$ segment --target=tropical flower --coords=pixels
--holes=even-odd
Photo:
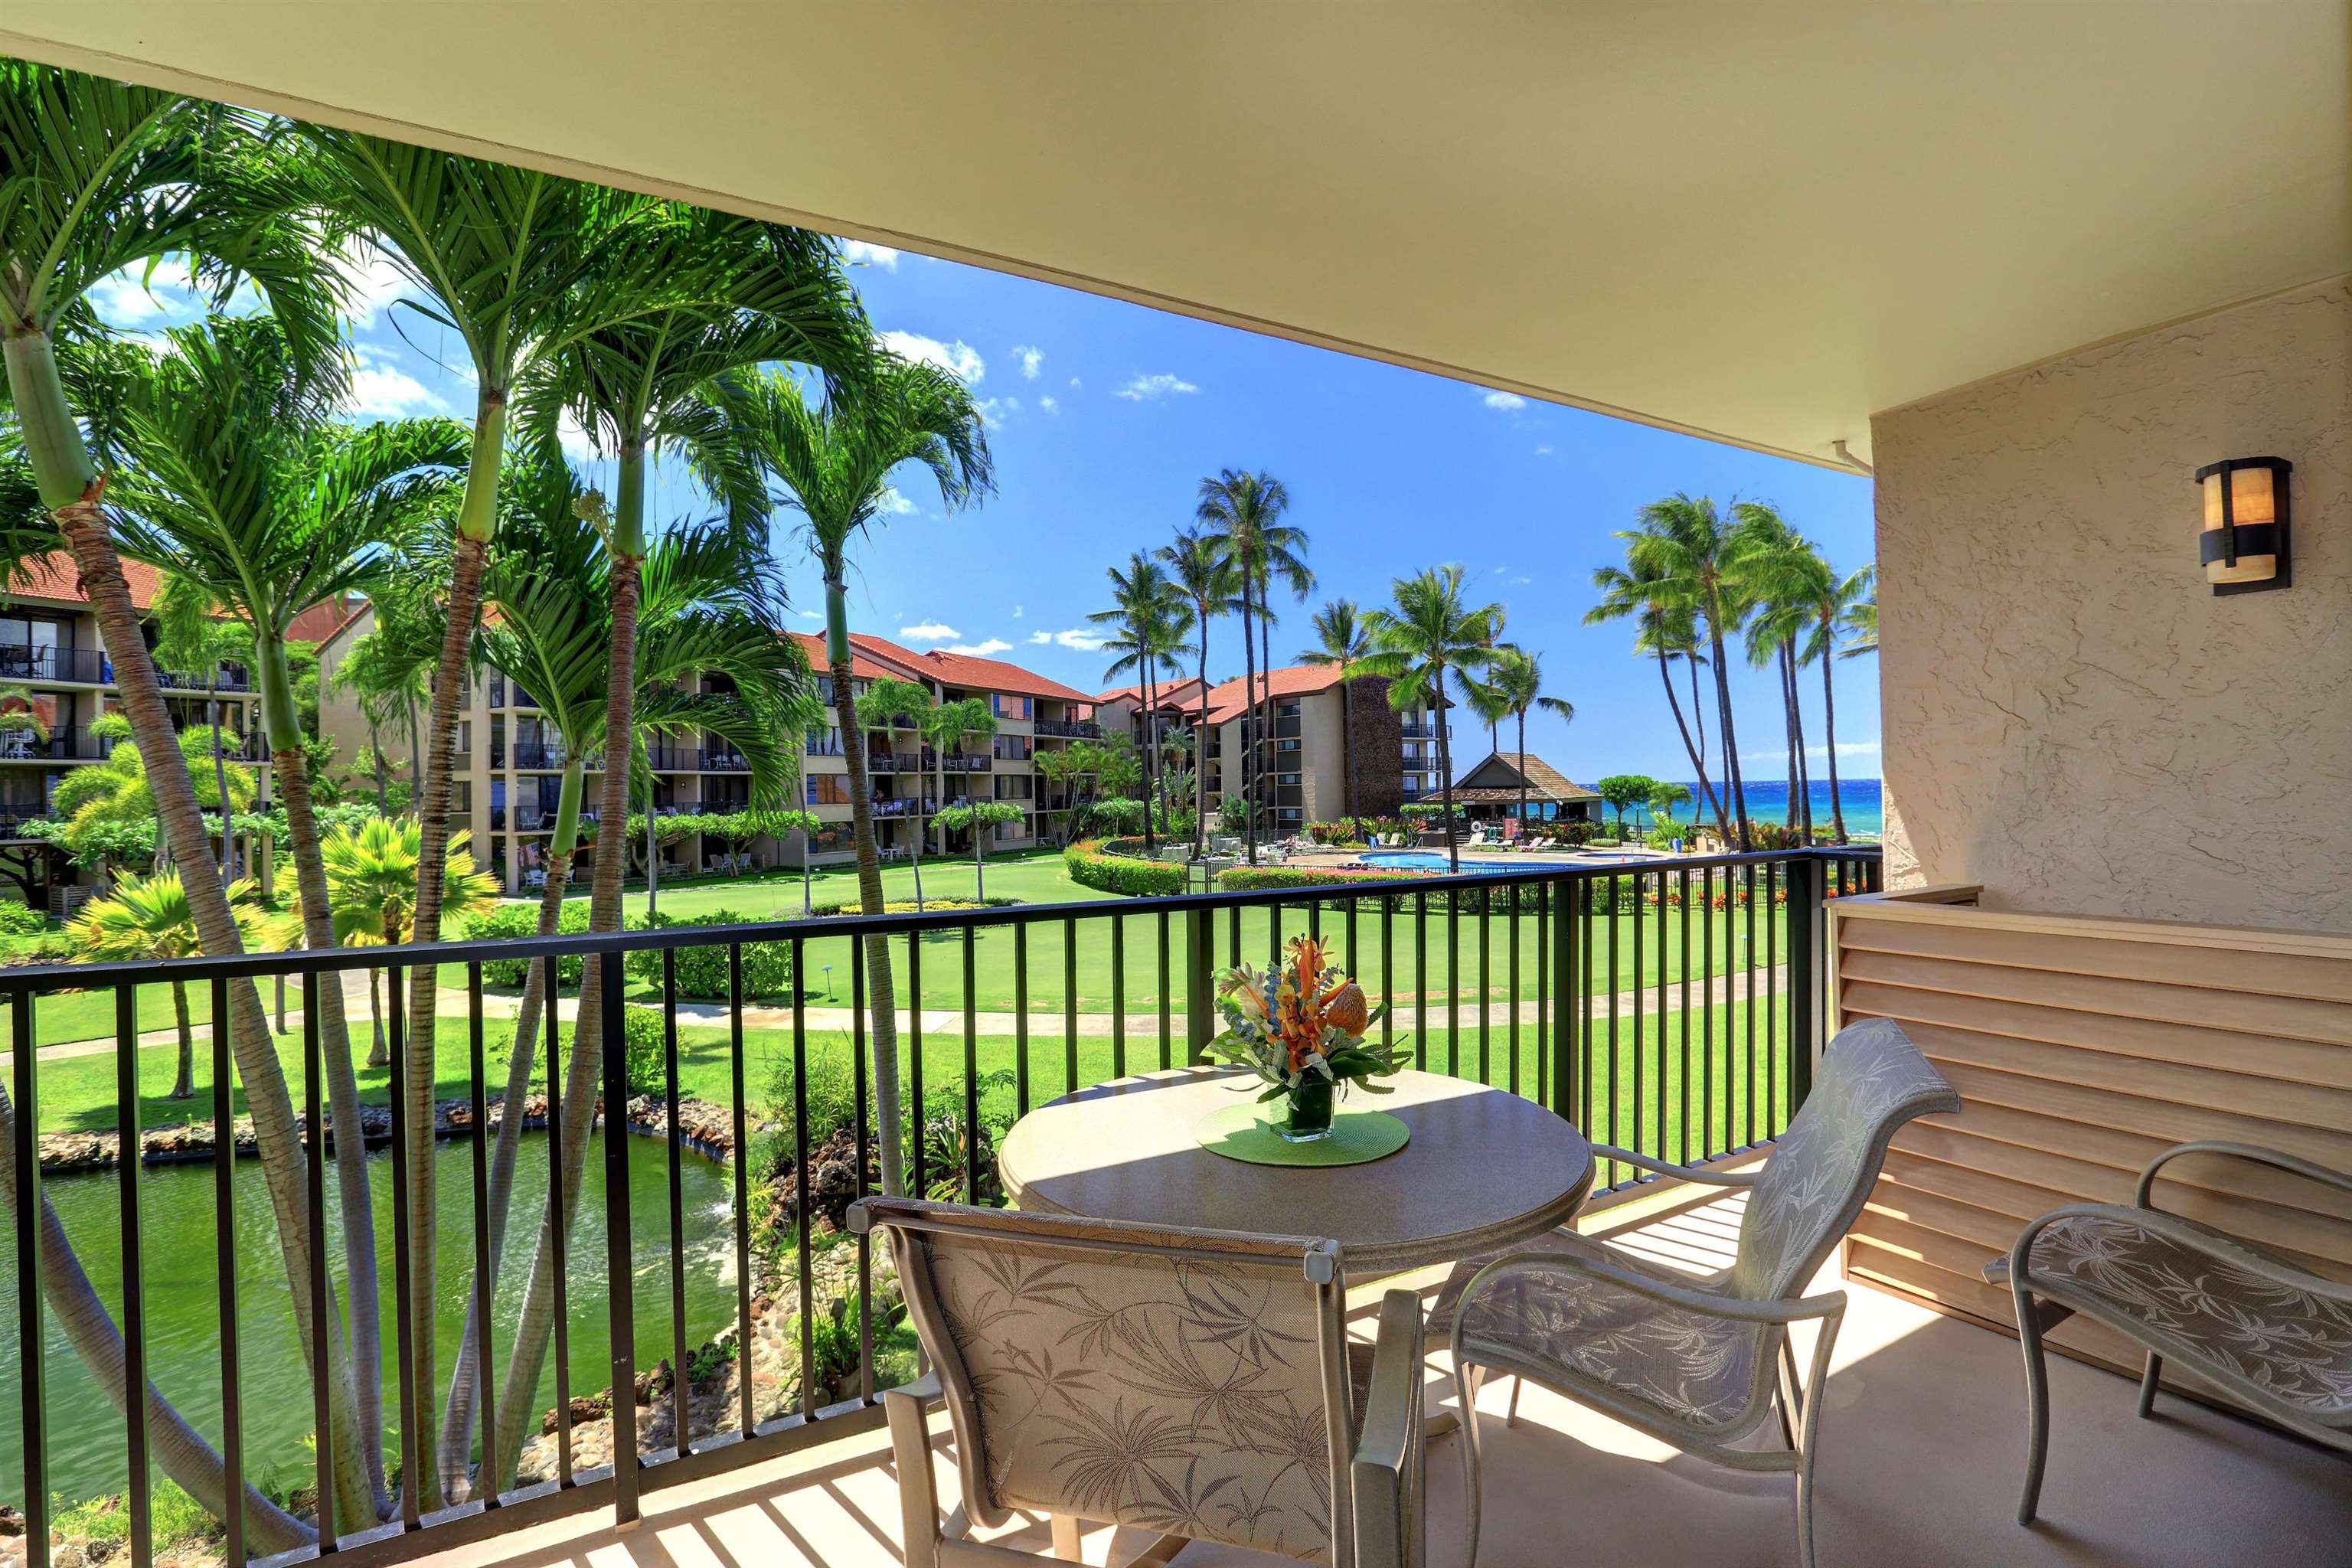
[[[1316,938],[1301,936],[1289,942],[1281,971],[1269,974],[1244,963],[1220,972],[1216,981],[1219,1008],[1226,1028],[1205,1047],[1210,1058],[1248,1069],[1267,1086],[1260,1100],[1285,1098],[1313,1076],[1339,1085],[1361,1081],[1369,1092],[1389,1092],[1370,1079],[1396,1072],[1403,1062],[1395,1044],[1367,1044],[1365,1035],[1387,1013],[1386,1004],[1371,1008],[1360,985],[1338,965],[1331,947]]]

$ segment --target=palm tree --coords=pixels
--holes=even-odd
[[[1238,582],[1231,562],[1215,536],[1188,531],[1157,552],[1176,588],[1190,600],[1194,619],[1198,717],[1194,726],[1196,754],[1194,758],[1196,853],[1206,852],[1208,809],[1205,754],[1200,754],[1204,739],[1213,733],[1209,719],[1211,686],[1207,679],[1208,626],[1213,618],[1233,608]]]
[[[1789,754],[1789,826],[1811,840],[1811,833],[1810,790],[1798,678],[1797,639],[1812,619],[1813,607],[1835,581],[1817,550],[1765,503],[1742,501],[1733,507],[1736,521],[1732,548],[1736,573],[1754,609],[1747,628],[1747,654],[1752,668],[1774,662],[1780,680]]]
[[[115,428],[123,464],[113,490],[126,512],[119,527],[124,553],[159,565],[174,583],[188,584],[170,642],[192,648],[183,662],[216,671],[227,649],[216,640],[215,605],[234,615],[256,668],[276,782],[284,805],[309,947],[335,946],[304,740],[288,665],[289,628],[309,608],[382,580],[385,543],[415,531],[466,457],[465,431],[441,419],[352,427],[331,416],[346,383],[339,361],[306,366],[268,317],[219,318],[166,333],[167,350],[124,377]],[[382,1382],[373,1215],[365,1148],[354,1138],[335,1151],[350,1279],[351,1352],[362,1429],[378,1426]],[[320,989],[326,1081],[335,1114],[355,1126],[362,1114],[339,984]]]
[[[818,405],[808,402],[796,380],[771,373],[756,384],[761,455],[787,505],[800,512],[826,590],[826,648],[833,700],[845,742],[859,733],[853,692],[846,591],[847,549],[895,497],[890,476],[903,465],[920,465],[950,510],[978,501],[993,488],[983,416],[965,383],[935,366],[877,353],[876,362],[854,386],[835,389]],[[887,942],[866,942],[877,1110],[884,1129],[882,1164],[886,1192],[904,1192],[894,989]],[[845,744],[862,910],[880,913],[885,902],[875,844],[868,776],[862,747]]]
[[[992,739],[998,731],[998,721],[988,702],[974,696],[940,703],[922,716],[919,726],[925,742],[933,749],[937,798],[940,809],[948,805],[946,770],[948,755],[958,752],[966,739]],[[935,816],[934,824],[940,831],[939,848],[943,858],[946,853],[949,826],[938,823]]]
[[[1153,799],[1163,742],[1158,692],[1159,676],[1174,668],[1174,658],[1194,648],[1183,639],[1193,616],[1181,593],[1155,560],[1137,551],[1126,569],[1106,569],[1112,586],[1113,607],[1090,614],[1089,622],[1117,628],[1101,644],[1102,650],[1116,656],[1104,672],[1107,680],[1132,671],[1138,679],[1144,719],[1144,839],[1147,855],[1156,847]]]
[[[1825,569],[1813,584],[1818,595],[1811,607],[1812,623],[1800,652],[1800,663],[1821,665],[1824,699],[1824,736],[1833,839],[1840,844],[1848,841],[1840,793],[1832,668],[1834,658],[1875,650],[1875,605],[1870,599],[1875,568],[1866,565],[1841,578]],[[1867,648],[1851,645],[1841,654],[1837,646],[1843,630],[1856,624],[1858,612],[1867,611],[1871,639]]]
[[[793,777],[791,742],[816,711],[799,645],[788,637],[767,584],[774,569],[762,539],[720,522],[677,526],[653,538],[641,565],[635,701],[616,743],[604,702],[611,632],[606,525],[597,496],[582,489],[555,455],[542,450],[515,474],[497,548],[484,578],[486,600],[499,612],[481,628],[487,658],[532,692],[562,737],[567,758],[539,929],[551,931],[560,912],[565,866],[578,830],[583,758],[600,752],[606,762],[655,738],[695,731],[716,734],[746,757],[754,801],[772,805]],[[542,1218],[538,1247],[510,1347],[494,1457],[470,1491],[476,1496],[512,1474],[552,1324],[553,1258],[574,1220],[590,1125],[601,1092],[599,1037],[575,1027],[562,1117],[565,1205]],[[459,1345],[440,1429],[441,1485],[453,1490],[462,1479],[469,1447],[477,1335],[469,1331]],[[502,1247],[521,1128],[519,1115],[503,1123],[490,1178],[492,1257]],[[509,1067],[507,1104],[520,1106],[531,1079],[533,1018],[522,1018]],[[625,859],[626,818],[598,816],[596,858]],[[728,692],[685,689],[688,676],[722,677]],[[546,973],[526,977],[526,1005],[532,980],[548,989]]]
[[[869,732],[880,732],[886,736],[901,726],[913,728],[919,736],[925,733],[933,702],[931,689],[918,683],[889,677],[870,681],[853,704],[859,729],[845,744],[866,748]],[[910,864],[918,910],[921,911],[925,902],[920,868],[926,830],[919,777],[916,789]],[[943,791],[934,808],[944,804]]]
[[[1243,726],[1244,736],[1240,780],[1241,793],[1249,808],[1245,823],[1246,855],[1251,864],[1256,861],[1258,748],[1271,729],[1256,721],[1259,641],[1253,630],[1265,604],[1262,587],[1276,571],[1287,575],[1302,598],[1312,588],[1312,577],[1297,556],[1307,542],[1303,532],[1280,521],[1290,502],[1286,487],[1273,475],[1225,468],[1216,478],[1200,480],[1195,519],[1219,543],[1239,587],[1244,660],[1244,710],[1253,720]]]
[[[1878,651],[1878,608],[1875,603],[1875,565],[1872,564],[1857,569],[1848,581],[1852,585],[1853,598],[1840,616],[1840,626],[1847,644],[1838,654],[1838,658],[1848,658],[1874,655]]]
[[[1474,714],[1497,727],[1504,717],[1516,718],[1517,731],[1517,750],[1520,793],[1518,816],[1523,828],[1528,818],[1528,784],[1526,768],[1525,724],[1528,710],[1539,708],[1557,716],[1565,723],[1573,721],[1576,710],[1570,700],[1546,695],[1539,656],[1514,645],[1499,644],[1493,650],[1484,679],[1469,684],[1467,694]]]
[[[1359,663],[1365,673],[1388,677],[1391,706],[1402,712],[1427,707],[1437,711],[1442,802],[1446,824],[1450,868],[1459,871],[1458,840],[1454,834],[1450,742],[1448,677],[1463,682],[1492,660],[1492,628],[1500,605],[1467,606],[1463,601],[1463,567],[1450,564],[1392,581],[1393,608],[1368,610],[1363,616],[1375,650]]]
[[[412,929],[421,829],[415,816],[394,819],[379,817],[328,834],[319,847],[333,946],[404,944]],[[445,913],[463,917],[485,910],[496,902],[499,889],[494,879],[476,868],[467,847],[470,834],[463,831],[452,836],[449,871],[445,889]],[[370,1066],[387,1064],[379,986],[382,970],[368,970],[371,1014],[376,1044]],[[302,910],[307,926],[311,911]]]
[[[167,571],[163,574],[152,606],[157,637],[152,653],[160,668],[205,680],[216,794],[226,797],[226,749],[223,744],[218,691],[223,663],[251,658],[251,633],[223,619],[219,604],[209,588],[194,578]],[[220,873],[224,886],[235,879],[235,847],[223,817]],[[115,492],[120,499],[124,489],[119,475]]]
[[[173,868],[144,879],[130,878],[118,881],[107,897],[87,903],[68,930],[88,962],[153,963],[197,955],[203,948],[179,869]],[[171,983],[178,1045],[177,1069],[171,1100],[194,1099],[192,1021],[184,981],[175,978]],[[232,882],[226,892],[249,947],[267,947],[264,929],[268,919],[256,900],[256,885],[247,879]]]
[[[1703,710],[1697,700],[1697,669],[1704,661],[1696,647],[1694,616],[1666,601],[1662,579],[1630,560],[1628,567],[1603,566],[1595,570],[1591,580],[1603,596],[1583,617],[1585,625],[1597,625],[1631,616],[1636,618],[1635,653],[1654,656],[1663,687],[1706,807],[1715,817],[1719,837],[1727,844],[1732,839],[1726,809],[1708,776]],[[1671,677],[1670,659],[1679,657],[1688,661],[1693,689],[1691,720],[1687,722]]]
[[[971,829],[975,869],[975,900],[985,902],[984,863],[987,831],[997,825],[1021,821],[1024,813],[1020,806],[1011,802],[982,800],[944,808],[935,819],[947,832]]]
[[[1643,507],[1638,529],[1617,535],[1627,542],[1629,570],[1667,610],[1691,616],[1695,630],[1702,627],[1713,666],[1721,746],[1740,849],[1752,848],[1725,656],[1726,638],[1737,632],[1748,608],[1738,574],[1731,531],[1711,500],[1679,493]]]
[[[68,547],[110,658],[128,718],[145,753],[162,759],[173,752],[173,728],[102,507],[106,485],[66,390],[54,346],[58,328],[77,316],[90,288],[121,269],[175,255],[188,259],[197,281],[220,297],[241,276],[257,284],[289,338],[305,356],[331,353],[336,342],[332,291],[316,260],[322,251],[286,185],[284,163],[251,135],[248,117],[166,92],[20,61],[0,62],[0,162],[10,196],[0,206],[0,322],[9,396],[37,497]],[[340,1346],[310,1321],[304,1161],[290,1096],[257,989],[248,981],[230,986],[231,1032],[304,1345],[320,1348],[328,1383],[337,1526],[373,1524],[376,1506]],[[188,899],[205,952],[217,955],[241,951],[240,930],[220,886],[192,784],[169,764],[155,768],[156,820],[174,858],[191,873]],[[160,1418],[157,1455],[168,1475],[217,1514],[231,1501],[220,1459],[169,1407],[150,1395]],[[52,1307],[86,1359],[121,1342],[97,1298],[62,1261],[43,1277]],[[282,1551],[312,1538],[308,1528],[265,1503],[256,1534]],[[117,1360],[90,1365],[122,1409],[131,1397]]]
[[[1354,837],[1362,838],[1349,684],[1360,673],[1361,661],[1375,649],[1368,629],[1354,600],[1341,598],[1331,601],[1313,617],[1318,643],[1297,656],[1302,664],[1336,670],[1342,721],[1343,792]]]

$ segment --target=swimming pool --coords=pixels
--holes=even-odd
[[[1367,851],[1360,858],[1365,864],[1382,870],[1404,870],[1444,873],[1450,870],[1445,854],[1431,850]],[[1474,859],[1465,858],[1459,863],[1461,875],[1499,875],[1522,874],[1559,865],[1558,861],[1520,859]],[[1573,859],[1577,865],[1620,865],[1651,861],[1659,858],[1656,855],[1604,850],[1579,853]]]

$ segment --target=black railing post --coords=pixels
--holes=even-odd
[[[633,1268],[627,1141],[630,1090],[626,1062],[622,954],[617,949],[593,958],[600,973],[601,1045],[604,1056],[604,1130],[605,1162],[610,1387],[614,1524],[623,1530],[635,1526],[640,1518],[634,1336]],[[561,1108],[551,1102],[550,1121],[561,1115]],[[551,986],[548,1011],[552,1017],[554,1004]]]
[[[17,1349],[24,1487],[21,1504],[26,1523],[26,1562],[29,1568],[47,1568],[49,1554],[47,1454],[41,1240],[43,1226],[36,1052],[33,1026],[34,993],[21,990],[9,994],[16,1121],[13,1141],[17,1309]]]
[[[1785,863],[1790,1010],[1789,1057],[1790,1115],[1804,1103],[1811,1087],[1814,1058],[1821,1043],[1816,967],[1819,953],[1823,951],[1822,926],[1824,920],[1821,858],[1801,850]]]
[[[1215,1034],[1213,994],[1213,912],[1206,907],[1188,909],[1184,919],[1187,989],[1186,1017],[1187,1064],[1199,1065],[1203,1059],[1204,1047]]]

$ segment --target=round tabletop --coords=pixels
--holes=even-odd
[[[1458,1260],[1532,1238],[1573,1218],[1595,1173],[1591,1148],[1574,1126],[1525,1098],[1463,1080],[1409,1069],[1392,1077],[1390,1095],[1348,1094],[1340,1108],[1388,1110],[1408,1125],[1412,1138],[1401,1151],[1365,1164],[1320,1168],[1260,1165],[1229,1160],[1199,1146],[1196,1121],[1260,1087],[1254,1079],[1234,1069],[1199,1068],[1141,1074],[1065,1095],[1022,1116],[1002,1142],[997,1161],[1006,1192],[1021,1208],[1147,1224],[1322,1237],[1338,1242],[1351,1275],[1360,1279]]]

